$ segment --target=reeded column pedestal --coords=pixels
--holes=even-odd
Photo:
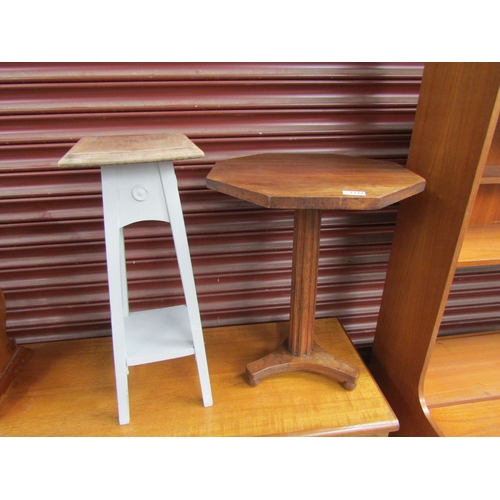
[[[270,209],[294,209],[294,228],[291,297],[290,328],[288,339],[273,352],[247,365],[246,371],[249,383],[255,386],[266,376],[295,371],[309,371],[322,374],[340,382],[348,390],[355,389],[359,375],[359,369],[339,359],[322,349],[314,340],[321,219],[321,210],[373,210],[380,209],[421,192],[425,186],[425,180],[396,163],[341,155],[317,154],[271,153],[244,157],[217,162],[207,177],[207,187]]]

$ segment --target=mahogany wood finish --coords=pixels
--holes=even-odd
[[[449,406],[453,403],[463,403],[500,398],[500,379],[498,375],[498,365],[500,357],[500,331],[450,336],[438,338],[434,346],[424,385],[424,391],[427,403],[430,408],[441,406]],[[449,370],[453,364],[462,367],[461,369]]]
[[[442,433],[446,436],[500,436],[500,383],[499,370],[500,348],[500,331],[440,338],[435,343],[424,384],[424,396],[432,417]]]
[[[326,352],[314,342],[314,332],[320,239],[321,209],[364,210],[379,209],[423,191],[426,180],[396,163],[338,155],[316,154],[262,154],[217,162],[207,177],[207,187],[269,208],[295,209],[293,250],[290,331],[286,347],[282,345],[275,351],[247,365],[247,376],[250,384],[254,386],[263,378],[269,375],[300,370],[318,372],[340,381],[347,390],[354,390],[360,371],[355,367]]]
[[[0,436],[323,436],[385,436],[398,428],[397,419],[337,320],[317,320],[315,334],[325,348],[334,349],[348,362],[361,368],[356,391],[346,391],[328,378],[309,373],[292,373],[285,377],[272,377],[254,389],[247,384],[242,368],[253,359],[273,349],[285,340],[288,330],[288,322],[230,326],[203,330],[215,404],[207,409],[198,404],[201,397],[195,360],[191,357],[177,358],[168,363],[154,363],[130,367],[130,403],[134,417],[128,426],[116,426],[115,392],[111,337],[32,344],[34,355],[31,361],[19,370],[15,381],[0,400]]]
[[[207,177],[207,186],[212,189],[269,208],[295,209],[366,210],[375,210],[380,209],[423,191],[425,184],[424,179],[398,164],[393,162],[341,155],[325,154],[288,154],[270,153],[236,158],[217,162]]]
[[[32,351],[16,344],[17,343],[7,337],[6,328],[6,304],[4,294],[0,288],[0,396],[6,391],[13,377],[21,364],[27,362],[32,355]]]
[[[500,265],[500,226],[496,224],[496,227],[482,226],[470,226],[468,229],[461,247],[457,267],[464,267],[486,265]]]
[[[294,250],[292,260],[292,266],[295,271],[292,276],[291,293],[290,333],[288,347],[289,351],[296,356],[307,356],[313,352],[313,339],[316,304],[316,287],[318,276],[319,244],[320,240],[321,216],[321,210],[297,210],[294,222]]]
[[[500,110],[500,63],[431,63],[425,67],[407,165],[409,169],[426,178],[427,184],[425,192],[400,204],[373,348],[370,368],[400,420],[401,426],[398,436],[437,436],[446,433],[432,417],[443,410],[429,411],[423,388],[456,267],[460,265],[498,265],[500,256],[499,239],[498,196],[491,197],[490,183],[498,183],[498,164],[493,163],[499,158],[500,144],[497,122]],[[448,357],[447,371],[466,371],[469,365]],[[481,364],[482,355],[477,359],[471,351],[469,362]],[[492,373],[485,372],[481,378],[491,377]],[[476,374],[469,370],[468,375],[474,378]]]

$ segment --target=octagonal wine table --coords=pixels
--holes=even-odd
[[[424,190],[426,180],[396,163],[334,154],[269,153],[243,157],[216,162],[206,179],[208,188],[272,209],[294,209],[294,218],[290,326],[288,339],[272,353],[247,365],[248,382],[255,387],[263,377],[274,374],[302,370],[323,374],[341,382],[346,389],[353,390],[356,386],[359,375],[359,369],[339,359],[322,349],[314,340],[321,218],[321,210],[377,210],[412,196]]]

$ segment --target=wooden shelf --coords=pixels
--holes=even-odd
[[[500,166],[486,166],[484,170],[483,175],[481,182],[481,184],[500,184]]]
[[[127,361],[128,367],[146,363],[151,363],[195,354],[188,313],[186,305],[166,308],[135,312],[125,318]]]
[[[498,373],[500,354],[500,331],[486,333],[445,337],[441,337],[436,341],[425,380],[424,393],[427,405],[434,420],[445,436],[500,436],[500,380]]]
[[[483,266],[496,265],[500,264],[500,224],[488,224],[490,225],[471,226],[467,229],[460,253],[457,267],[464,267]]]
[[[500,400],[492,400],[488,401],[474,402],[432,409],[430,411],[431,415],[440,428],[444,435],[450,437],[496,437],[500,436]]]

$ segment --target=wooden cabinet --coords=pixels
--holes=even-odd
[[[15,342],[7,337],[6,330],[6,306],[4,294],[0,288],[0,396],[6,391],[16,371],[20,364],[27,361],[32,356],[32,351],[23,347],[17,346]]]
[[[500,331],[438,338],[438,333],[456,267],[479,266],[495,266],[500,264],[500,95],[500,63],[432,63],[425,66],[407,166],[411,170],[425,178],[427,182],[425,192],[401,202],[396,227],[370,365],[371,370],[401,422],[398,435],[413,436],[462,435],[500,435]]]

